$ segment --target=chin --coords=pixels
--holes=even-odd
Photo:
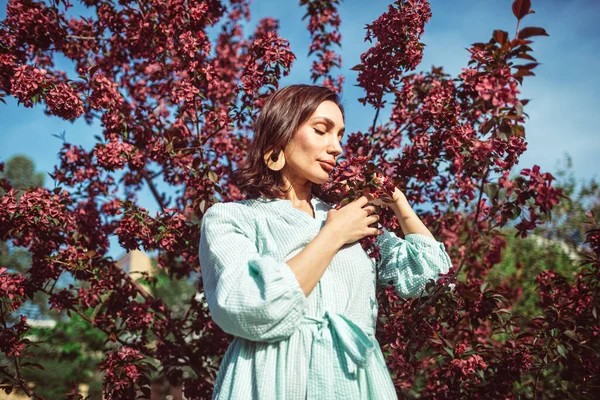
[[[320,185],[325,183],[329,181],[330,179],[330,178],[328,174],[319,174],[319,175],[314,177],[311,181],[316,184]]]

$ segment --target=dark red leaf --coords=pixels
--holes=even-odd
[[[530,70],[538,66],[540,64],[538,63],[527,63],[529,64],[518,65],[513,67],[520,69],[522,68]]]
[[[487,134],[493,126],[494,125],[494,121],[495,120],[491,119],[484,124],[483,125],[481,130],[483,134]]]
[[[518,36],[519,39],[525,39],[534,36],[549,36],[549,35],[545,30],[544,28],[538,27],[525,27],[519,31]]]
[[[501,30],[494,30],[493,35],[494,39],[501,45],[503,45],[507,42],[508,38],[508,32]]]
[[[531,1],[529,0],[515,0],[513,3],[512,7],[513,13],[518,20],[522,19],[522,18],[528,14],[529,14],[531,6]]]
[[[521,78],[525,76],[535,76],[535,74],[528,69],[526,68],[518,68],[518,71],[513,75],[516,77],[521,77]]]
[[[516,56],[518,58],[530,60],[536,62],[537,60],[532,56],[526,53],[523,53]]]

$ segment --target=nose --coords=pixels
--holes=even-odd
[[[339,140],[335,137],[332,138],[328,148],[328,153],[333,155],[335,159],[337,159],[339,155],[343,153],[343,149]]]

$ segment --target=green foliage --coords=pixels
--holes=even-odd
[[[15,189],[19,190],[38,187],[43,187],[45,175],[40,172],[35,173],[35,164],[29,157],[22,155],[17,155],[10,158],[6,163],[4,172],[0,172],[0,179],[7,179]],[[5,191],[0,187],[0,196],[4,195]]]
[[[44,181],[44,177],[43,173],[36,173],[34,162],[29,158],[23,155],[17,155],[12,157],[7,161],[3,172],[0,172],[0,179],[7,179],[15,189],[20,190],[42,186]],[[26,249],[22,248],[9,247],[6,242],[0,242],[0,265],[10,269],[10,270],[23,273],[28,269],[31,264],[31,257]],[[0,187],[0,196],[5,194],[4,190]]]
[[[170,278],[167,271],[157,267],[156,259],[152,258],[152,262],[153,274],[152,279],[156,281],[152,286],[150,292],[154,298],[161,298],[172,312],[172,318],[183,318],[191,297],[197,292],[195,284],[198,280],[197,276],[191,279],[178,279]],[[140,283],[144,283],[144,280],[139,280]]]
[[[585,239],[585,213],[591,211],[600,216],[600,185],[595,177],[586,182],[582,181],[577,181],[572,170],[572,160],[568,153],[565,157],[563,166],[558,166],[558,170],[555,174],[557,180],[555,186],[562,189],[567,198],[561,199],[560,203],[556,205],[552,212],[552,220],[539,227],[536,232],[544,237],[563,241],[572,246],[577,247],[582,245]]]
[[[7,179],[15,189],[21,190],[43,186],[44,181],[44,174],[40,172],[35,173],[35,164],[29,157],[22,155],[17,155],[12,157],[7,161],[3,172],[0,172],[0,179]],[[24,248],[12,246],[3,241],[0,241],[0,266],[7,268],[12,271],[21,273],[25,273],[31,267],[31,256],[28,251]],[[47,295],[40,293],[36,293],[33,299],[28,302],[39,308],[41,315],[47,315],[49,311],[47,303]],[[18,319],[18,315],[12,315],[10,321],[15,323]],[[5,193],[0,187],[0,197]]]
[[[102,359],[104,355],[105,344],[107,336],[92,326],[79,315],[73,314],[70,318],[57,321],[55,328],[31,328],[28,336],[30,340],[37,342],[37,346],[33,348],[33,359],[45,367],[45,370],[35,369],[23,369],[24,378],[31,382],[35,383],[36,392],[50,399],[59,399],[64,398],[64,394],[71,391],[72,384],[86,383],[90,386],[89,393],[91,399],[101,399],[101,375],[97,371],[97,365]],[[85,313],[89,317],[92,313],[92,309]]]
[[[534,234],[523,239],[515,237],[515,229],[505,229],[507,243],[502,255],[502,261],[490,271],[488,278],[494,286],[505,280],[512,286],[522,288],[522,294],[511,310],[515,313],[530,318],[540,315],[541,311],[535,277],[544,270],[552,270],[565,277],[569,284],[573,284],[580,269],[579,265],[585,252],[582,246],[585,239],[586,212],[593,211],[596,215],[600,215],[600,186],[594,177],[588,182],[578,182],[573,175],[571,156],[565,155],[564,166],[560,166],[555,174],[557,179],[555,186],[563,190],[565,197],[552,209],[552,218],[534,230]]]
[[[570,257],[576,255],[573,249],[560,242],[552,242],[537,235],[531,235],[526,238],[515,238],[515,229],[507,229],[506,234],[507,245],[502,254],[502,261],[489,272],[488,279],[493,286],[497,286],[502,282],[509,282],[511,287],[517,287],[522,290],[522,294],[512,308],[513,313],[524,316],[528,319],[540,315],[542,310],[539,304],[539,297],[535,277],[544,270],[553,270],[566,277],[570,284],[574,282],[577,273],[580,269]]]

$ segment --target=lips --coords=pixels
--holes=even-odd
[[[319,161],[321,165],[323,168],[324,169],[330,172],[335,168],[335,167],[334,163],[327,161]]]

